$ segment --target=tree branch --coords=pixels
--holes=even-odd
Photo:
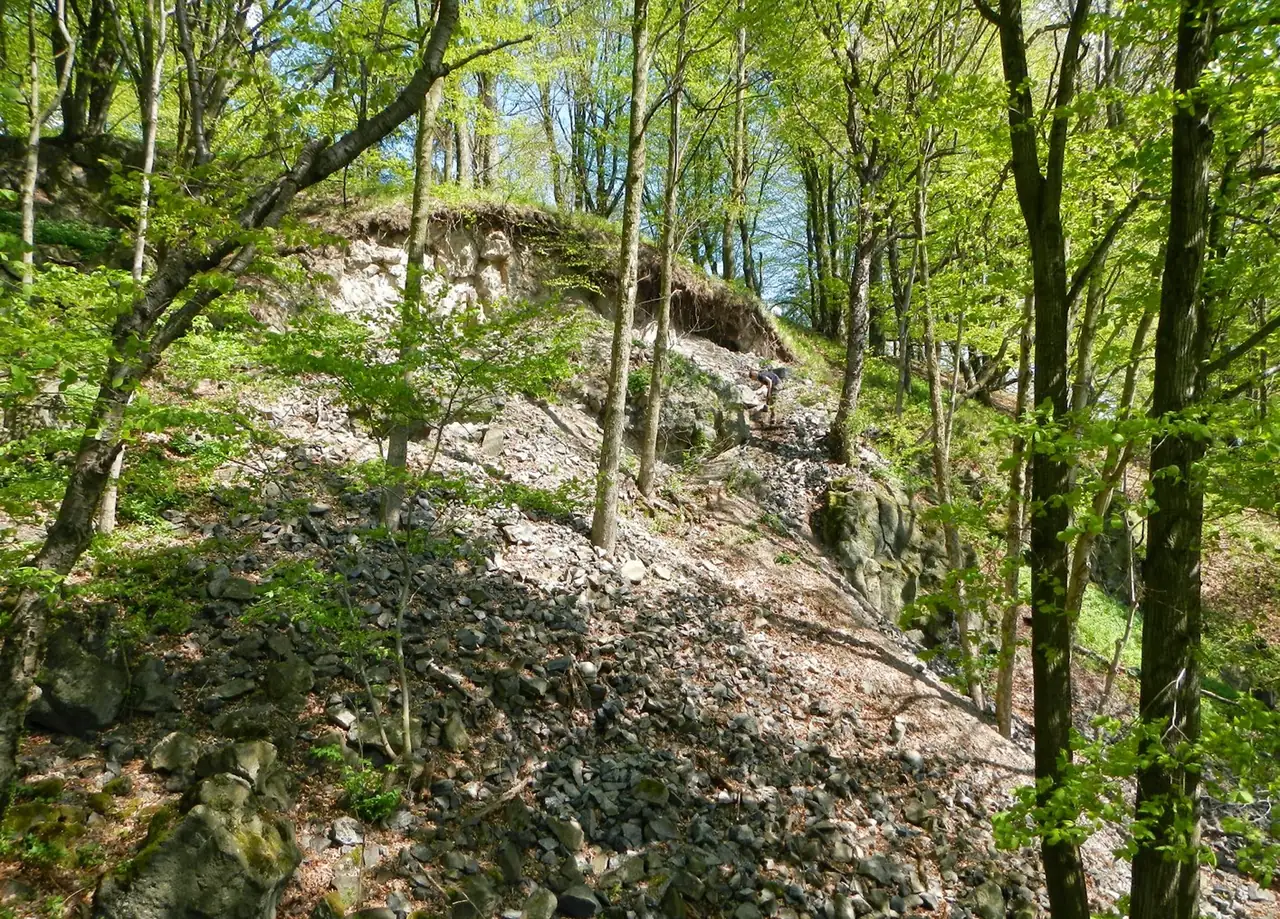
[[[1068,310],[1074,304],[1085,287],[1093,273],[1104,261],[1110,248],[1124,225],[1144,201],[1152,200],[1153,195],[1139,189],[1115,216],[1106,231],[1097,243],[1087,259],[1077,269],[1072,278],[1067,297]]]
[[[1241,342],[1207,363],[1202,370],[1202,377],[1228,369],[1235,361],[1246,354],[1280,328],[1280,313],[1277,313]]]

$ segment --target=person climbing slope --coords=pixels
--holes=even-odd
[[[756,395],[764,400],[763,410],[767,410],[769,423],[773,423],[774,399],[777,392],[781,387],[787,373],[787,367],[776,367],[765,369],[749,371],[749,378],[760,385],[756,390]]]

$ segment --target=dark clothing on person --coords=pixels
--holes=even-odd
[[[786,375],[786,368],[775,368],[762,370],[757,373],[757,379],[768,385],[767,401],[771,403],[776,392],[781,387]]]

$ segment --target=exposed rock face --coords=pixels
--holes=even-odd
[[[171,830],[149,832],[147,845],[123,868],[104,876],[95,896],[93,914],[96,919],[164,919],[179,916],[189,919],[272,919],[283,889],[302,859],[290,823],[267,812],[249,782],[237,775],[219,774],[203,782],[196,793],[196,803]]]
[[[61,628],[51,636],[39,683],[42,695],[31,707],[28,716],[31,722],[62,733],[84,737],[111,725],[118,715],[129,690],[129,675],[122,656],[118,651],[108,648],[104,638],[80,633],[71,624]]]
[[[921,630],[931,645],[947,640],[952,617],[945,612],[929,615],[923,612],[909,623],[899,623],[904,608],[943,586],[949,566],[941,525],[923,518],[923,508],[895,488],[878,481],[849,478],[832,481],[817,516],[815,529],[834,553],[846,575],[861,594],[889,622]]]
[[[510,206],[474,205],[464,210],[440,209],[432,215],[425,268],[432,273],[426,288],[444,310],[468,306],[487,307],[506,298],[540,301],[552,298],[579,302],[606,316],[610,315],[616,287],[616,241],[606,234],[586,230],[547,211]],[[339,231],[353,241],[345,251],[324,250],[305,256],[315,270],[329,275],[334,308],[349,315],[388,316],[398,305],[407,272],[406,242],[409,218],[408,208],[394,207],[372,214],[348,218]],[[693,331],[732,351],[752,351],[767,359],[790,358],[768,311],[760,302],[685,265],[678,265],[673,289],[672,316],[676,330]],[[652,320],[644,308],[658,299],[658,252],[645,245],[641,255],[638,325]]]

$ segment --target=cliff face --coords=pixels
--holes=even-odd
[[[466,303],[484,306],[507,297],[538,301],[557,299],[581,303],[607,317],[611,316],[617,287],[616,238],[608,231],[588,228],[568,217],[528,207],[488,204],[438,208],[432,215],[427,267],[437,273],[429,283],[445,307]],[[405,279],[409,210],[402,205],[347,214],[317,213],[310,218],[317,227],[335,237],[335,242],[299,254],[305,263],[331,279],[324,285],[336,309],[345,312],[380,312],[397,302]],[[672,306],[673,325],[678,332],[696,334],[734,352],[753,352],[765,359],[791,359],[766,307],[755,297],[710,278],[697,269],[681,264],[676,268]],[[636,325],[652,322],[659,295],[659,252],[646,245],[642,253]]]

